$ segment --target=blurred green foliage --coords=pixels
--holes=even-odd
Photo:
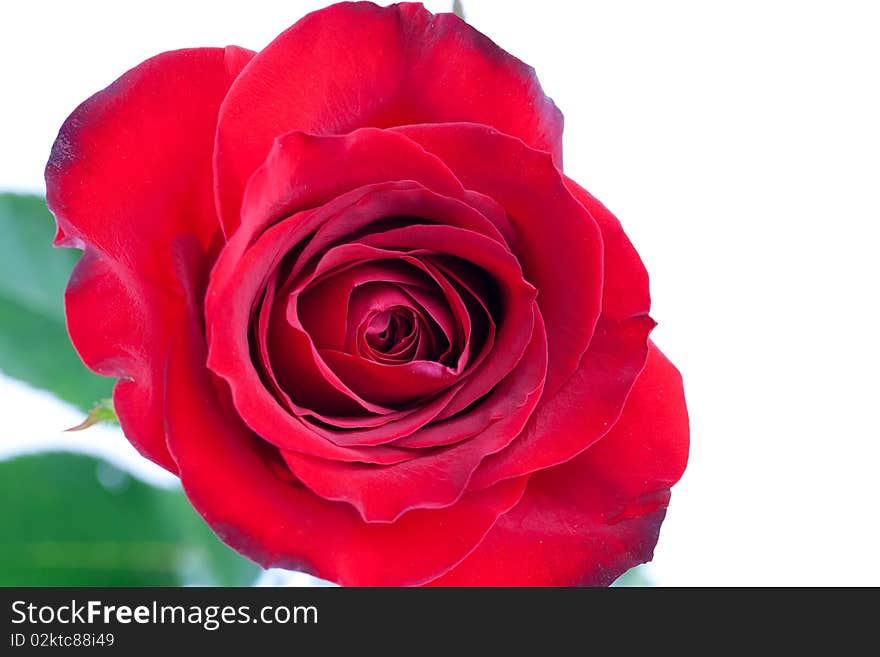
[[[18,457],[0,464],[0,547],[0,586],[108,586],[251,585],[260,568],[220,542],[193,509],[181,491],[152,488],[106,462],[83,455],[68,453],[48,453]]]
[[[110,397],[114,380],[96,375],[84,366],[71,345],[66,329],[63,302],[63,293],[72,269],[80,254],[79,250],[55,249],[52,245],[55,223],[42,197],[2,193],[0,197],[0,369],[8,375],[49,391],[87,411],[99,400]]]

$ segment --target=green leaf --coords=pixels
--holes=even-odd
[[[85,367],[72,347],[66,329],[63,304],[63,293],[79,251],[53,248],[54,221],[42,198],[34,196],[0,193],[0,369],[8,375],[49,391],[87,411],[100,399],[110,397],[114,380],[96,375]]]
[[[52,453],[19,457],[0,464],[0,555],[0,586],[122,586],[247,585],[253,582],[260,568],[220,542],[193,509],[181,491],[156,489],[135,479],[106,462],[82,455],[66,453]]]

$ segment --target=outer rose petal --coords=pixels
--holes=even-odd
[[[576,371],[555,395],[545,396],[536,410],[533,420],[519,438],[505,450],[486,459],[471,481],[471,488],[484,487],[506,477],[513,477],[563,463],[581,452],[603,436],[616,420],[627,396],[647,357],[647,337],[655,324],[648,315],[650,304],[648,275],[637,253],[623,231],[617,219],[599,202],[574,182],[566,178],[565,184],[597,222],[602,234],[605,267],[602,295],[602,313],[589,346]]]
[[[624,320],[630,317],[648,313],[650,306],[649,281],[647,272],[638,254],[626,235],[616,217],[600,202],[588,192],[571,179],[565,178],[566,185],[574,196],[587,210],[596,221],[601,230],[604,247],[604,275],[602,316],[616,320]]]
[[[328,501],[278,473],[283,467],[276,450],[252,434],[237,417],[225,413],[204,366],[206,352],[192,316],[183,320],[167,365],[166,414],[169,446],[180,468],[181,481],[191,502],[222,540],[263,566],[298,569],[344,585],[417,585],[439,576],[464,558],[480,541],[500,514],[513,507],[522,495],[527,478],[506,481],[484,491],[466,494],[455,506],[438,510],[414,510],[393,524],[364,524],[355,509],[348,504]]]
[[[541,401],[523,432],[504,450],[485,459],[471,480],[471,488],[479,489],[509,477],[516,477],[565,462],[583,451],[603,436],[613,426],[633,385],[644,365],[648,350],[648,335],[655,325],[651,317],[642,316],[618,323],[601,320],[590,348],[577,371],[556,395]]]
[[[688,420],[680,374],[652,343],[647,362],[615,427],[593,447],[568,463],[534,474],[520,503],[500,519],[476,550],[452,571],[431,583],[435,585],[559,586],[609,584],[628,569],[651,558],[670,495],[669,487],[678,481],[686,465],[689,440]]]
[[[542,91],[533,69],[499,48],[492,41],[450,13],[434,16],[418,4],[402,4],[384,8],[366,2],[337,4],[304,17],[262,50],[232,88],[220,112],[215,159],[217,199],[226,235],[238,225],[240,204],[247,180],[265,158],[276,136],[294,130],[323,134],[344,134],[361,127],[386,127],[405,124],[465,121],[487,124],[519,138],[535,148],[551,152],[561,167],[562,114]]]
[[[142,454],[170,470],[177,470],[166,448],[162,420],[162,374],[173,318],[180,314],[181,303],[171,244],[188,234],[206,250],[218,228],[212,197],[211,160],[218,108],[231,82],[254,53],[234,47],[181,50],[160,54],[139,65],[80,105],[62,126],[46,169],[47,201],[58,222],[57,245],[86,249],[73,274],[66,295],[68,327],[74,345],[86,365],[100,374],[122,378],[115,388],[114,401],[125,434]]]

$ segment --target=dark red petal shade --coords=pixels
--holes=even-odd
[[[478,234],[450,226],[436,225],[414,225],[366,236],[359,241],[363,244],[383,248],[406,248],[410,256],[428,256],[440,254],[454,257],[477,266],[490,273],[499,290],[504,310],[503,317],[495,322],[498,326],[494,347],[477,369],[467,377],[460,394],[469,403],[489,392],[499,379],[510,371],[522,356],[531,334],[531,302],[535,299],[536,290],[524,281],[519,265],[501,245]]]
[[[454,390],[418,409],[391,412],[375,416],[355,416],[347,417],[322,415],[313,410],[296,406],[297,412],[316,418],[328,425],[362,430],[337,434],[326,432],[316,425],[315,430],[330,439],[341,443],[364,444],[374,444],[389,441],[396,437],[409,434],[433,419],[446,405]],[[471,321],[465,304],[457,295],[455,290],[443,277],[436,274],[426,263],[404,255],[397,263],[423,273],[444,293],[446,299],[463,324],[461,341],[466,344],[469,339]],[[297,356],[291,349],[292,341],[285,338],[285,332],[295,332],[294,337],[308,335],[296,315],[298,305],[294,299],[287,302],[287,321],[280,324],[279,348],[275,357],[283,359],[289,355],[291,362],[289,372],[298,372],[303,366],[303,352]],[[388,430],[370,431],[367,427],[383,425],[393,420],[399,422],[393,429],[395,433],[391,435]],[[379,253],[375,262],[365,261],[364,266],[381,262],[381,253],[370,247],[351,245],[357,249],[367,248],[371,253]],[[361,265],[355,265],[351,270],[360,269]],[[489,334],[487,342],[491,340],[493,334]]]
[[[253,337],[259,348],[256,365],[260,374],[277,401],[289,412],[299,414],[306,418],[310,416],[328,425],[346,429],[361,429],[381,426],[401,417],[402,413],[370,416],[336,417],[327,417],[317,414],[312,410],[302,408],[294,404],[275,377],[273,368],[268,353],[268,327],[276,291],[274,276],[270,280],[260,308],[258,326]],[[313,428],[320,434],[331,440],[334,438],[333,432],[323,432],[316,424]],[[415,417],[416,422],[427,422]],[[381,441],[385,441],[384,436]]]
[[[371,311],[377,300],[375,294],[377,284],[386,283],[405,297],[418,298],[418,303],[424,310],[431,309],[431,314],[440,325],[446,340],[461,347],[469,340],[472,318],[467,311],[467,304],[453,283],[429,262],[410,256],[407,252],[379,249],[356,242],[335,247],[324,256],[315,260],[315,268],[298,286],[285,286],[288,293],[286,301],[287,312],[293,324],[300,326],[311,335],[317,346],[354,352],[350,347],[357,334],[358,323]],[[333,318],[338,319],[342,327],[329,327],[329,321]],[[463,363],[457,363],[457,368],[462,369]]]
[[[376,296],[375,286],[384,286],[389,290],[395,290],[405,297],[427,317],[431,317],[442,334],[444,342],[456,342],[455,320],[444,302],[442,295],[430,278],[418,269],[398,260],[370,261],[338,271],[332,276],[305,289],[297,298],[297,312],[305,328],[319,348],[330,348],[355,353],[359,350],[361,329],[367,330],[362,324],[372,312],[371,305]]]
[[[321,403],[329,400],[328,394],[331,390],[346,395],[348,399],[354,400],[364,409],[373,413],[390,414],[395,411],[375,401],[370,401],[349,386],[345,382],[322,357],[322,351],[316,348],[297,315],[298,305],[295,296],[287,301],[283,312],[276,315],[274,330],[270,331],[269,338],[273,342],[268,349],[274,354],[273,361],[274,370],[280,377],[289,376],[288,386],[297,386],[297,380],[301,380],[298,386],[300,392],[311,395],[302,410],[307,413],[316,408],[323,408],[335,417],[342,415],[337,408]],[[353,260],[360,264],[360,258],[372,257],[378,261],[388,259],[392,252],[355,243],[335,247],[319,264],[318,272],[322,264],[331,262],[330,267]],[[409,256],[399,256],[399,260],[418,267],[424,264]],[[302,380],[306,377],[320,379],[307,386]],[[452,294],[450,286],[441,280],[440,284],[445,286],[447,295]],[[322,390],[325,396],[321,399],[314,396]],[[459,317],[466,311],[462,303]],[[470,330],[465,325],[465,341]],[[427,412],[430,408],[424,407],[421,412]],[[348,441],[354,437],[349,433]],[[453,305],[457,300],[452,296]],[[458,374],[450,370],[449,374]]]
[[[380,311],[375,311],[364,317],[349,339],[352,347],[344,349],[347,353],[356,353],[379,362],[408,362],[414,360],[431,360],[446,364],[456,364],[450,353],[460,351],[457,326],[450,310],[445,305],[439,293],[416,286],[401,285],[397,289],[408,302],[401,306]],[[354,309],[349,310],[349,324],[353,327],[356,320]],[[363,306],[359,295],[355,295],[357,306]]]

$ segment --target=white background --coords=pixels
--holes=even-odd
[[[651,273],[656,340],[683,372],[691,415],[692,449],[688,472],[675,490],[649,577],[663,585],[781,585],[880,584],[878,385],[878,227],[880,212],[880,24],[875,2],[692,1],[582,2],[464,0],[468,21],[536,69],[544,87],[566,115],[565,156],[567,173],[588,188],[619,216]],[[0,105],[0,189],[43,191],[42,170],[58,127],[78,103],[151,54],[185,46],[236,44],[257,49],[319,2],[193,2],[154,0],[150,2],[19,2],[3,7],[0,32],[3,101]],[[18,384],[0,378],[0,456],[49,444],[69,444],[107,455],[153,481],[170,482],[136,456],[118,432],[99,427],[74,439],[57,431],[78,421],[78,413]],[[427,2],[432,10],[447,10],[451,2]]]

